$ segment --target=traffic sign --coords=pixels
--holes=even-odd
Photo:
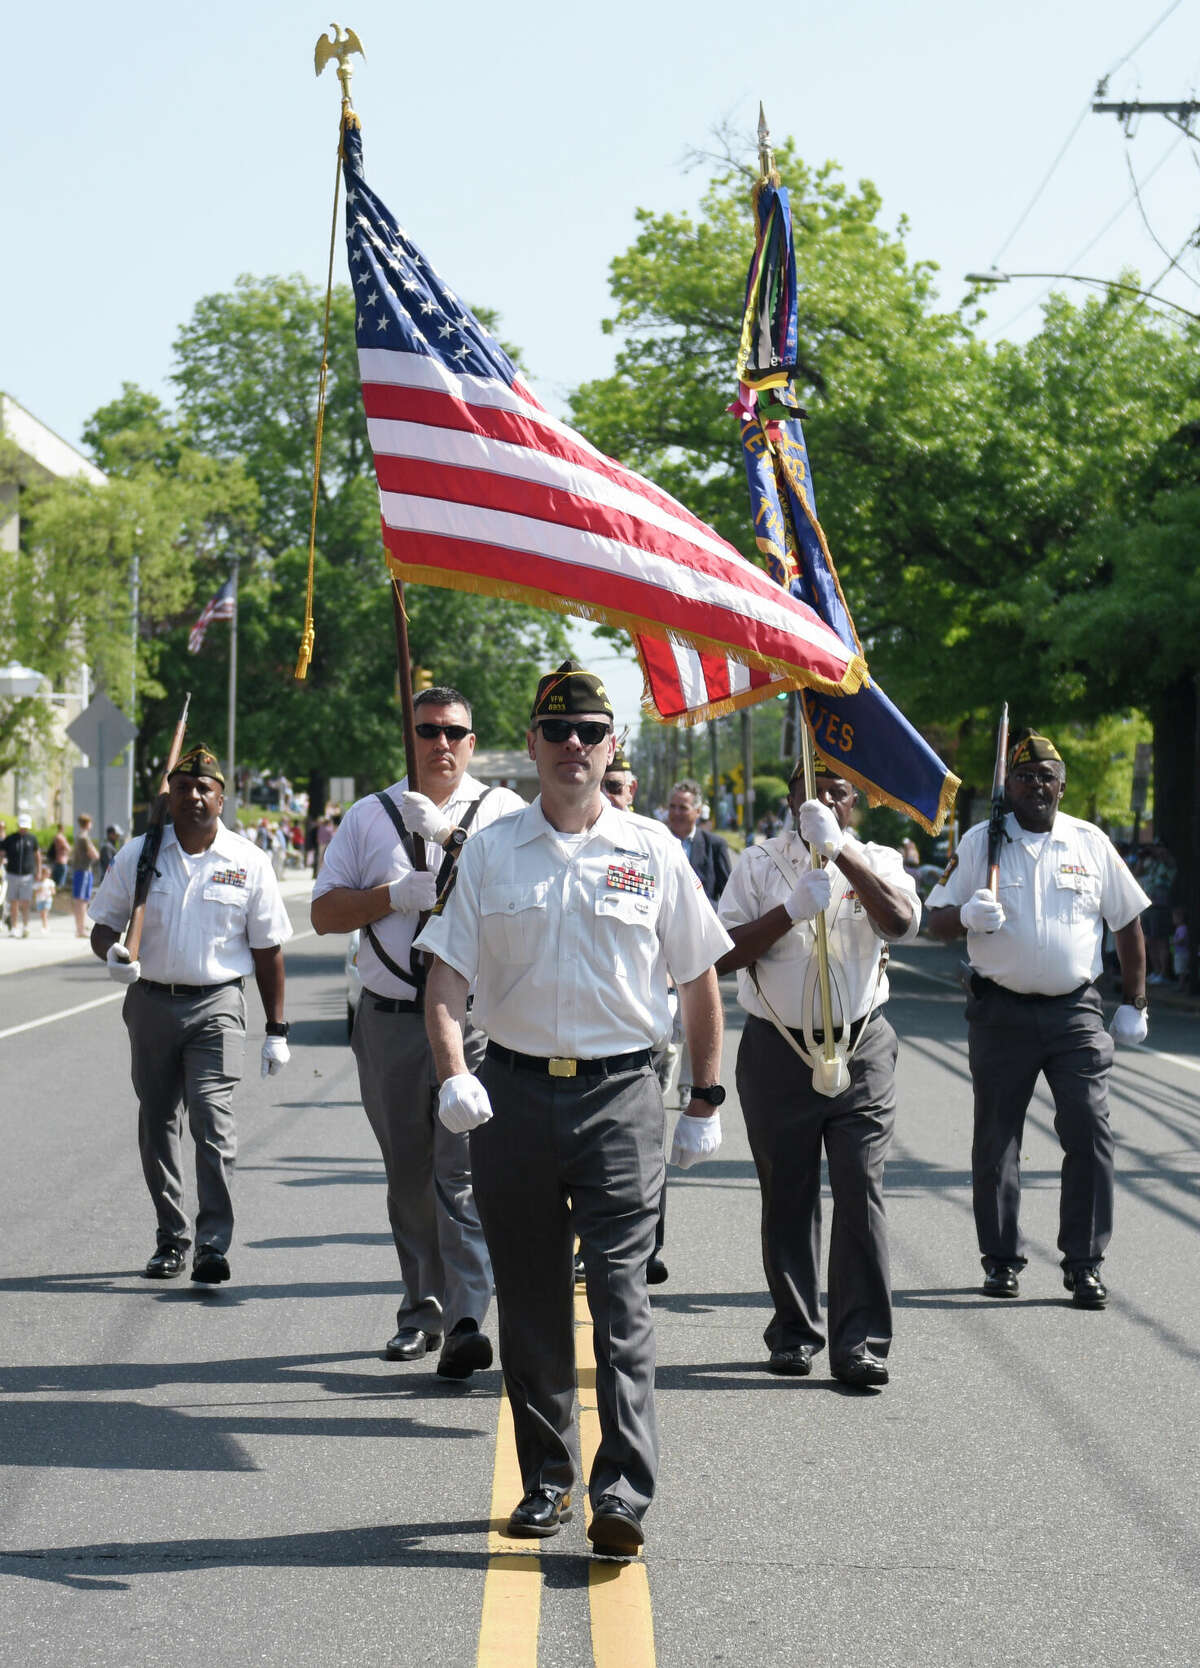
[[[139,734],[138,727],[105,695],[101,693],[96,695],[90,703],[66,729],[66,733],[86,756],[95,758],[101,766],[107,765]]]

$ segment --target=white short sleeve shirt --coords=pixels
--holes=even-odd
[[[1006,838],[1000,854],[998,898],[1005,911],[1005,925],[993,934],[967,932],[968,957],[973,970],[1010,990],[1024,994],[1063,995],[1095,979],[1101,972],[1104,922],[1116,931],[1132,922],[1150,902],[1102,829],[1059,811],[1047,836],[1024,831],[1011,812],[1005,819]],[[944,876],[927,898],[927,907],[960,906],[987,883],[987,825],[981,822],[967,830]]]
[[[672,1028],[667,982],[686,983],[702,975],[731,945],[675,837],[659,823],[605,804],[598,819],[580,840],[564,842],[543,816],[540,798],[517,815],[496,823],[468,842],[460,858],[457,883],[441,914],[431,918],[417,942],[463,975],[474,988],[473,1021],[499,1044],[527,1054],[596,1059],[655,1045]]]
[[[254,967],[251,951],[283,944],[293,935],[268,855],[221,823],[212,844],[201,855],[184,857],[173,826],[164,831],[155,877],[148,894],[139,959],[143,978],[157,983],[216,984],[251,975]],[[93,921],[122,933],[132,912],[138,858],[145,838],[140,835],[119,849],[87,911]]]
[[[391,819],[374,794],[355,802],[344,816],[326,850],[312,896],[314,900],[337,887],[364,891],[388,883],[410,872],[411,865]],[[483,782],[465,773],[449,802],[442,809],[453,825],[459,823],[472,802],[483,799],[469,829],[469,837],[499,819],[525,808],[525,803],[509,789],[497,788],[490,792]],[[416,996],[416,986],[392,973],[377,955],[365,931],[361,935],[358,966],[365,987],[380,996],[410,1000]],[[419,917],[413,912],[391,912],[371,925],[388,957],[401,968],[409,968],[411,944]],[[385,790],[399,810],[400,794],[407,789],[407,777]]]
[[[794,831],[748,847],[735,864],[717,909],[722,923],[729,928],[754,922],[785,901],[795,883],[812,867],[808,847]],[[851,1022],[887,1001],[889,990],[886,974],[876,978],[883,942],[851,885],[836,907],[829,936],[830,952],[845,975]],[[796,923],[759,958],[755,968],[763,994],[784,1024],[799,1029],[805,1021],[802,1000],[808,966],[815,954],[815,929],[812,921]],[[900,942],[915,938],[920,928],[920,906],[914,882],[905,872],[900,852],[874,843],[860,844],[851,830],[847,836],[874,873],[912,899],[912,920]],[[771,1017],[747,968],[738,969],[738,1003],[749,1013],[767,1021]]]

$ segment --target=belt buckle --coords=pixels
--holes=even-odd
[[[548,1074],[553,1077],[560,1078],[574,1078],[577,1073],[577,1059],[566,1057],[550,1057],[548,1061]]]

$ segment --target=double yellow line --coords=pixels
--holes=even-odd
[[[509,1511],[524,1492],[517,1465],[510,1405],[502,1391],[499,1407],[488,1548],[489,1554],[476,1665],[480,1668],[537,1668],[542,1579],[541,1559],[527,1541],[515,1539],[504,1533]],[[588,1591],[594,1668],[655,1668],[652,1612],[646,1568],[641,1560],[626,1562],[592,1559],[588,1563]],[[582,1287],[575,1290],[575,1336],[581,1458],[585,1478],[590,1472],[600,1438],[591,1319]],[[590,1509],[582,1483],[577,1493],[585,1502],[586,1521],[590,1521]]]

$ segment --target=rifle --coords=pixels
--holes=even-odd
[[[124,942],[131,961],[138,961],[147,898],[155,873],[168,809],[169,777],[180,759],[190,703],[190,692],[188,692],[171,743],[158,795],[152,808],[137,865],[133,906]]]
[[[987,845],[988,887],[994,898],[998,896],[999,863],[1001,850],[1005,835],[1005,790],[1008,744],[1008,707],[1005,701],[997,733],[997,742]]]

